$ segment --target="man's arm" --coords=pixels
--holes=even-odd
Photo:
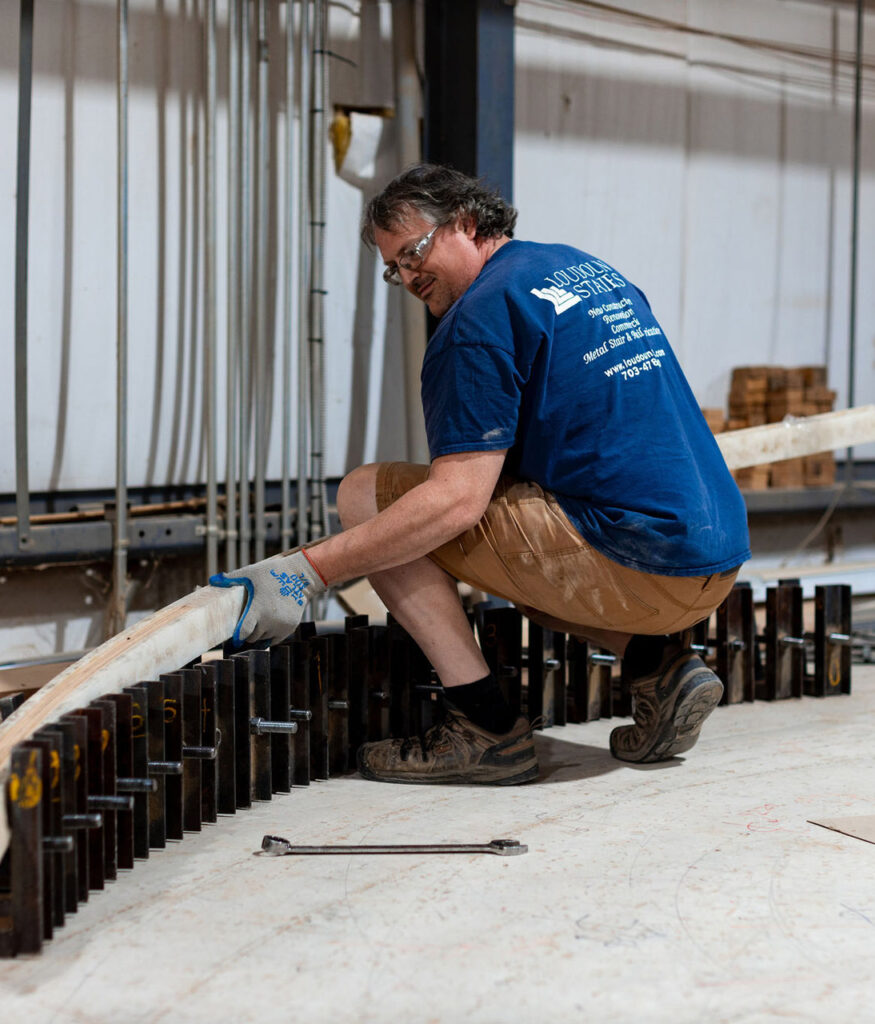
[[[324,581],[331,585],[410,562],[426,554],[472,527],[481,519],[488,505],[503,467],[506,450],[450,454],[435,459],[431,465],[428,478],[371,519],[320,543],[308,552]]]

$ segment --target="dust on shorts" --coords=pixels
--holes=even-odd
[[[617,564],[588,544],[573,526],[553,495],[533,483],[502,475],[483,518],[474,527],[431,552],[429,557],[450,575],[489,594],[512,602],[534,619],[562,632],[606,631],[637,634],[670,634],[687,629],[706,618],[726,597],[736,578],[738,568],[707,576],[679,577],[646,573]],[[428,466],[397,462],[380,464],[376,478],[376,500],[380,511],[428,477]]]

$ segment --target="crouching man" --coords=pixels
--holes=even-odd
[[[357,756],[365,778],[388,782],[514,784],[537,778],[538,766],[530,723],[515,719],[483,658],[458,597],[457,580],[512,602],[535,622],[588,640],[619,655],[632,682],[633,723],[613,729],[610,740],[613,756],[634,763],[666,760],[693,747],[704,720],[722,696],[722,683],[686,644],[684,632],[709,615],[726,597],[749,550],[744,503],[645,295],[613,266],[575,247],[513,240],[516,210],[476,180],[446,167],[419,164],[394,180],[368,204],[361,233],[385,260],[384,280],[419,297],[439,321],[422,363],[422,396],[431,465],[393,463],[361,466],[342,480],[337,501],[344,532],[310,546],[212,579],[215,585],[245,585],[250,596],[235,635],[239,639],[284,638],[296,628],[310,595],[365,575],[391,612],[415,639],[441,678],[448,713],[424,738],[398,738],[364,745]]]

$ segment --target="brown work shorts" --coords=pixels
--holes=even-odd
[[[560,631],[585,635],[603,631],[637,634],[670,634],[686,629],[705,619],[727,597],[739,569],[706,576],[669,576],[646,573],[620,565],[590,546],[573,526],[553,495],[533,483],[501,476],[483,519],[474,527],[431,552],[429,557],[453,577],[496,597],[507,599],[535,620]],[[382,463],[376,476],[376,502],[380,511],[428,477],[428,466],[404,463]]]

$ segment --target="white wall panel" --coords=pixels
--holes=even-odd
[[[722,5],[711,0],[635,5],[628,16],[593,6],[536,1],[518,4],[515,199],[520,208],[520,237],[571,242],[616,264],[648,294],[703,406],[725,406],[731,370],[736,365],[770,362],[789,365],[827,362],[840,407],[847,396],[851,128],[854,27],[851,10],[835,17],[829,5],[753,1]],[[864,90],[863,159],[856,391],[856,403],[875,400],[875,376],[871,230],[875,217],[875,111],[871,84]],[[868,62],[875,50],[870,31],[867,44]]]
[[[826,362],[841,406],[847,395],[850,188],[852,11],[837,17],[839,70],[831,72],[833,17],[831,6],[778,0],[664,0],[635,5],[632,17],[574,4],[524,0],[517,5],[515,200],[520,209],[518,237],[573,243],[613,262],[645,291],[677,350],[701,404],[723,405],[733,365]],[[115,0],[71,0],[36,5],[30,241],[30,477],[34,491],[113,487],[115,474],[116,121]],[[200,5],[191,0],[132,0],[130,126],[130,485],[196,482],[202,479],[203,120]],[[326,283],[326,470],[332,477],[363,461],[404,455],[404,409],[397,295],[381,282],[376,259],[357,240],[362,202],[395,171],[393,125],[387,121],[372,178],[338,175],[329,159]],[[0,305],[8,368],[0,377],[0,493],[14,491],[12,338],[14,330],[15,127],[17,116],[18,4],[5,3],[0,15]],[[331,103],[391,107],[390,3],[368,0],[331,7]],[[281,27],[288,5],[271,4],[274,47],[270,67],[274,145],[271,164],[270,313],[273,361],[269,478],[280,472],[283,291],[284,57]],[[870,24],[867,39],[856,402],[875,401],[875,106],[871,72],[875,43]],[[225,395],[226,9],[219,0],[218,380]],[[220,396],[219,467],[224,468],[224,399]],[[292,394],[297,395],[297,360],[293,361]]]

